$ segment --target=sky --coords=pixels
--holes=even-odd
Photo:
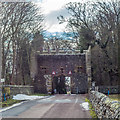
[[[38,2],[36,4],[39,6],[41,6],[41,10],[44,15],[45,20],[44,21],[45,29],[49,32],[63,32],[65,29],[66,23],[62,24],[59,24],[59,22],[57,18],[58,16],[63,15],[65,17],[69,17],[69,13],[68,15],[67,11],[64,6],[66,6],[64,5],[70,2],[84,2],[87,0],[41,0],[41,2],[38,0]]]
[[[82,2],[93,1],[97,1],[95,0],[0,0],[1,1],[15,1],[13,2],[18,1],[16,2],[20,1],[18,2],[27,1],[27,2],[31,1],[35,3],[40,7],[41,7],[41,10],[44,15],[44,24],[45,28],[44,26],[45,30],[47,30],[49,32],[61,32],[65,31],[65,29],[66,23],[61,24],[60,25],[58,20],[57,17],[60,17],[58,16],[62,15],[66,18],[67,17],[69,17],[69,15],[66,9],[65,10],[65,5],[70,2],[80,2],[84,3]],[[109,1],[107,0],[102,0],[105,1]]]
[[[49,32],[63,32],[65,29],[66,23],[62,24],[59,24],[59,22],[57,18],[58,16],[63,15],[65,17],[69,17],[69,13],[68,15],[67,11],[64,6],[68,3],[71,2],[80,2],[82,3],[90,1],[105,1],[103,2],[108,1],[112,1],[110,0],[34,0],[37,1],[38,6],[40,5],[42,9],[42,13],[43,13],[45,18],[44,23],[45,27],[46,25],[45,29]]]

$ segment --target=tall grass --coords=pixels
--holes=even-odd
[[[89,99],[85,98],[85,102],[88,102],[89,104],[90,114],[92,118],[98,118],[96,114],[92,105]]]

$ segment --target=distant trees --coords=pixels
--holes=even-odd
[[[117,85],[118,83],[118,42],[120,39],[119,33],[120,25],[120,1],[115,0],[117,1],[98,2],[78,3],[73,3],[71,2],[66,5],[66,8],[71,16],[68,18],[64,18],[64,16],[59,16],[58,19],[61,23],[66,22],[68,23],[67,28],[75,33],[77,33],[77,40],[78,46],[81,51],[88,48],[89,45],[91,45],[93,49],[92,50],[92,70],[93,80],[97,82],[95,83],[98,85]]]
[[[70,51],[74,50],[76,43],[75,45],[75,41],[69,40],[69,38],[67,39],[63,38],[68,35],[65,34],[67,33],[62,33],[66,35],[62,35],[65,36],[63,37],[60,36],[56,34],[55,36],[53,35],[52,35],[48,38],[47,39],[44,43],[44,50],[48,51],[49,54],[51,50],[54,50],[57,55],[60,51],[61,50],[62,50],[66,53],[69,51],[67,50],[72,50]]]
[[[37,8],[35,4],[28,2],[12,2],[14,3],[9,2],[7,3],[0,3],[0,4],[2,7],[3,14],[2,15],[1,30],[2,50],[2,78],[5,78],[6,80],[6,84],[29,84],[31,83],[30,78],[30,57],[32,49],[31,46],[33,37],[39,30],[41,33],[42,29],[42,26],[43,16],[40,12],[39,8]]]

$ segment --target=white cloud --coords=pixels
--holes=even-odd
[[[65,25],[67,24],[59,24],[59,21],[57,19],[58,16],[62,15],[66,17],[70,14],[67,13],[67,11],[64,6],[68,3],[71,2],[85,2],[88,0],[42,0],[41,4],[43,15],[44,13],[45,19],[45,24],[47,31],[52,32],[60,32],[65,30]]]
[[[42,13],[44,14],[45,18],[44,24],[45,24],[47,31],[52,32],[59,32],[65,30],[65,24],[62,24],[60,25],[58,20],[57,19],[58,16],[62,15],[66,17],[70,16],[69,15],[67,12],[67,11],[64,6],[66,6],[64,5],[70,2],[80,2],[84,3],[82,2],[93,1],[97,1],[95,0],[40,0],[39,4],[37,1],[37,5],[39,6],[40,5],[42,9]]]
[[[64,5],[70,2],[83,2],[87,0],[42,0],[42,6],[44,13],[45,14],[49,14],[50,12],[58,10],[62,8],[63,6],[64,8]]]
[[[65,28],[66,24],[60,24],[62,25],[58,24],[54,24],[50,26],[47,30],[47,31],[52,32],[61,32],[65,30]]]
[[[50,12],[50,13],[45,15],[45,22],[44,20],[47,31],[52,32],[60,32],[65,30],[66,23],[62,24],[59,24],[59,22],[57,18],[58,16],[63,15],[66,17],[67,17],[70,15],[66,12],[68,11],[64,8],[54,11]]]

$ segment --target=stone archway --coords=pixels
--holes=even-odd
[[[54,76],[53,79],[52,88],[52,92],[55,93],[54,89],[55,90],[56,88],[56,93],[59,94],[66,94],[66,90],[65,79],[65,75],[61,74],[62,75]]]

